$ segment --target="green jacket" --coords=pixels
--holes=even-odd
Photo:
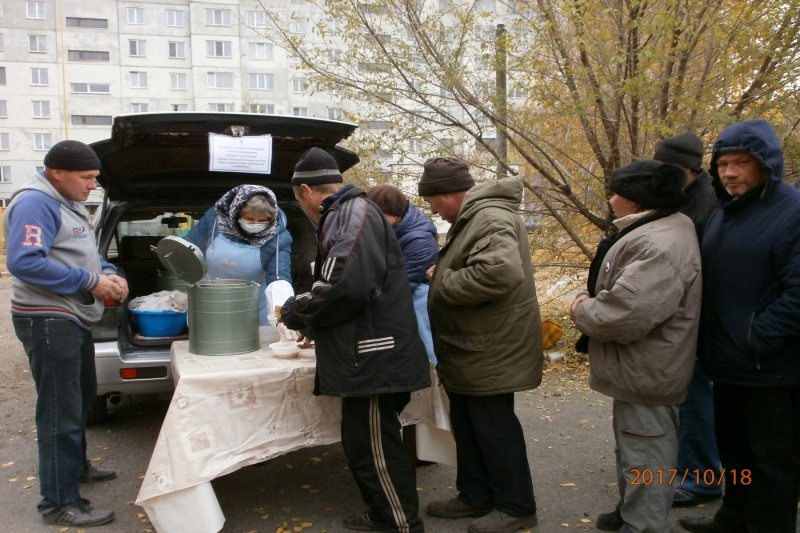
[[[536,294],[527,232],[518,211],[522,197],[522,181],[516,178],[508,178],[475,186],[466,193],[457,219],[448,232],[446,243],[440,252],[429,294],[428,306],[438,364],[438,373],[446,390],[454,393],[472,395],[492,395],[536,388],[541,382],[543,359],[541,322]]]

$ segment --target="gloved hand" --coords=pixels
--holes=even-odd
[[[284,323],[280,322],[275,326],[279,334],[281,342],[290,341],[298,341],[301,335],[295,330],[288,329]]]

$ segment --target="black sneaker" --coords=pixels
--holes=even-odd
[[[92,527],[102,525],[113,521],[115,516],[113,511],[107,510],[94,509],[88,500],[81,499],[77,501],[42,515],[43,523],[48,524],[79,527]]]
[[[387,531],[388,528],[383,524],[373,521],[369,516],[368,511],[354,517],[343,519],[343,525],[344,527],[351,530],[362,531]]]
[[[80,470],[79,482],[84,484],[89,483],[103,482],[116,478],[116,472],[108,469],[100,469],[93,466],[87,461]]]

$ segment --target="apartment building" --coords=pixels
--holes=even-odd
[[[264,36],[268,21],[261,0],[146,0],[0,0],[0,206],[5,206],[12,192],[42,165],[42,159],[51,145],[68,138],[90,143],[108,137],[114,115],[145,112],[196,111],[252,112],[340,119],[342,111],[334,99],[323,94],[309,95],[307,81],[296,69],[298,61]],[[291,18],[291,32],[304,33],[321,14],[314,4],[303,0],[267,1],[268,6]]]

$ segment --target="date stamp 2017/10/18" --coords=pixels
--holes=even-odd
[[[692,470],[686,469],[682,472],[677,469],[630,469],[634,477],[630,485],[651,485],[656,484],[660,485],[677,483],[680,487],[688,482],[700,485],[700,484],[721,486],[726,473],[730,474],[732,485],[748,485],[752,482],[750,470],[746,469],[739,470],[733,469],[727,471],[723,468],[719,475],[712,469],[701,470],[697,469]]]

